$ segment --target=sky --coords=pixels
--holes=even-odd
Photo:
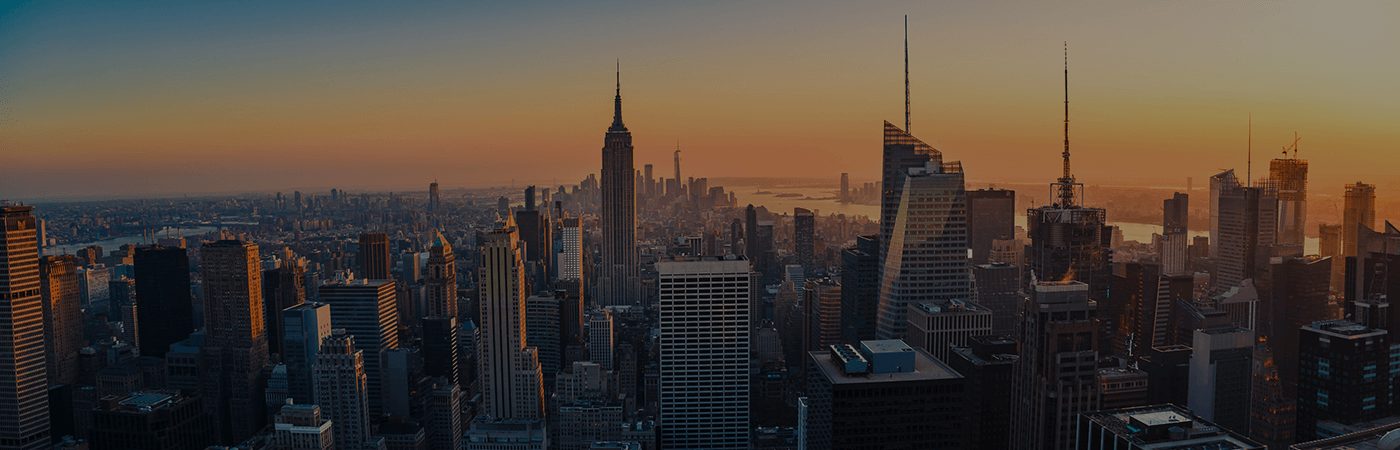
[[[1311,160],[1313,192],[1341,193],[1343,183],[1362,181],[1400,190],[1400,30],[1400,3],[1392,0],[1323,2],[1285,0],[877,2],[826,0],[743,2],[420,2],[0,1],[0,198],[35,199],[321,189],[421,189],[436,178],[447,188],[575,182],[600,167],[602,139],[611,117],[615,62],[621,60],[625,120],[635,139],[637,168],[654,162],[659,173],[670,173],[671,152],[680,144],[685,176],[827,178],[834,184],[842,171],[861,181],[878,178],[882,121],[903,123],[902,17],[908,13],[913,134],[941,149],[948,160],[961,160],[971,182],[1049,182],[1058,175],[1062,122],[1063,44],[1068,41],[1074,173],[1083,183],[1107,185],[1181,186],[1192,176],[1198,188],[1219,168],[1245,169],[1251,119],[1256,178],[1296,131],[1301,137],[1299,157]]]

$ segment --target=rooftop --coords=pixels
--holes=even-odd
[[[887,383],[918,381],[930,381],[962,378],[963,376],[929,354],[923,350],[915,349],[903,345],[914,353],[915,367],[912,371],[864,375],[846,375],[840,366],[838,361],[833,360],[830,351],[819,351],[809,352],[809,356],[815,363],[819,371],[834,385],[850,385],[870,383]],[[889,341],[865,341],[862,343],[883,342]],[[885,344],[876,344],[881,347],[888,348]]]
[[[1215,450],[1248,449],[1263,449],[1264,447],[1243,436],[1224,429],[1193,415],[1182,407],[1169,404],[1098,411],[1083,414],[1080,420],[1092,421],[1115,435],[1129,440],[1132,447],[1147,450],[1198,448],[1209,448]]]

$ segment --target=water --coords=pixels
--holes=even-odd
[[[737,202],[741,207],[750,203],[767,207],[771,212],[779,214],[791,214],[794,208],[800,207],[809,209],[820,215],[833,214],[862,215],[874,220],[878,220],[880,206],[871,204],[838,203],[839,189],[825,187],[799,187],[739,185],[733,187]],[[1110,222],[1122,231],[1124,239],[1150,244],[1153,234],[1162,234],[1162,225],[1153,224],[1126,222]],[[1317,254],[1319,250],[1319,243],[1316,237],[1307,237],[1304,244],[1304,254]],[[1189,237],[1208,235],[1209,230],[1189,230]],[[1018,214],[1015,219],[1018,226],[1026,227],[1026,215]],[[778,197],[779,194],[800,194],[800,197]],[[760,190],[765,193],[755,193]]]
[[[53,255],[60,254],[72,254],[84,248],[94,245],[100,246],[104,252],[109,252],[117,249],[126,244],[140,244],[148,242],[141,235],[112,238],[93,242],[68,244],[45,247],[45,254]],[[195,237],[219,231],[217,227],[209,226],[200,226],[196,227],[163,228],[154,235],[158,238],[168,236],[174,236]]]

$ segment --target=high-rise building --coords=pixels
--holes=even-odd
[[[983,264],[989,262],[993,241],[999,239],[1015,239],[1015,191],[1004,189],[987,188],[967,192],[968,247],[970,251],[972,264]]]
[[[201,270],[203,286],[206,335],[201,352],[202,363],[201,390],[205,411],[213,419],[215,442],[235,444],[250,437],[264,426],[263,368],[269,364],[266,323],[261,316],[264,312],[258,245],[250,242],[233,240],[221,240],[204,244],[201,248]]]
[[[457,320],[452,317],[427,317],[422,319],[423,333],[421,348],[424,366],[423,370],[425,375],[429,377],[441,377],[455,382],[460,375],[460,360],[458,352],[459,328]]]
[[[880,244],[876,235],[856,236],[856,246],[843,249],[841,256],[841,275],[842,295],[841,304],[842,340],[849,343],[875,339],[880,285],[879,271],[880,267],[879,258]]]
[[[1270,162],[1269,181],[1277,188],[1278,202],[1277,219],[1278,243],[1302,247],[1306,230],[1308,161],[1296,158],[1296,146],[1294,146],[1294,157],[1273,158]]]
[[[967,254],[967,210],[962,169],[959,162],[935,164],[931,161],[925,167],[909,169],[893,226],[881,270],[881,285],[877,334],[884,339],[902,338],[907,325],[907,305],[920,300],[967,300],[972,296]]]
[[[359,273],[360,277],[365,279],[380,280],[392,279],[391,273],[392,261],[389,239],[386,233],[365,233],[360,235],[357,258],[359,262],[360,269]]]
[[[92,428],[90,436],[91,449],[100,450],[204,450],[210,442],[211,427],[208,416],[201,413],[200,398],[186,396],[178,391],[137,391],[126,395],[105,397],[100,400],[92,412]]]
[[[163,357],[170,345],[188,337],[195,328],[188,256],[184,248],[154,245],[137,247],[134,257],[134,264],[136,303],[141,306],[138,312],[138,323],[160,324],[160,327],[152,327],[140,336],[139,348],[144,356]]]
[[[660,315],[660,441],[663,449],[740,449],[749,447],[749,399],[750,271],[748,262],[741,258],[724,258],[707,257],[658,262]]]
[[[477,362],[483,409],[481,414],[494,420],[527,419],[531,420],[543,417],[543,396],[542,377],[536,348],[528,345],[527,330],[524,254],[518,232],[512,220],[508,217],[505,226],[487,234],[484,242],[480,245],[481,257],[478,285],[481,318]]]
[[[1339,224],[1328,223],[1318,224],[1319,230],[1319,256],[1327,256],[1342,257],[1342,226]]]
[[[1391,375],[1399,361],[1393,356],[1388,332],[1345,320],[1318,321],[1302,327],[1299,339],[1297,398],[1297,440],[1306,441],[1333,436],[1320,429],[1321,422],[1329,421],[1347,425],[1378,419],[1392,414],[1393,379]]]
[[[284,346],[281,336],[282,311],[304,303],[306,298],[305,285],[305,262],[299,258],[291,257],[281,260],[278,267],[263,271],[263,295],[265,328],[268,334],[268,342],[269,354],[284,355]]]
[[[440,202],[440,193],[438,181],[432,181],[429,186],[427,209],[431,213],[435,213],[439,211],[441,207]]]
[[[531,185],[526,188],[524,209],[514,211],[514,218],[524,250],[524,255],[527,264],[531,270],[529,280],[534,285],[543,285],[548,281],[540,277],[549,273],[548,267],[554,257],[551,220],[547,210],[541,210],[536,207],[535,200],[535,186]]]
[[[829,278],[806,279],[803,291],[804,298],[802,302],[803,316],[803,352],[821,349],[841,342],[841,309],[842,287],[836,280]]]
[[[1376,214],[1375,209],[1375,186],[1358,181],[1358,183],[1345,185],[1342,227],[1342,247],[1343,255],[1348,257],[1357,255],[1359,229],[1360,225],[1370,229],[1375,229]]]
[[[1218,293],[1239,285],[1241,281],[1257,277],[1262,268],[1260,263],[1272,255],[1270,250],[1277,242],[1277,225],[1278,199],[1276,191],[1272,186],[1242,186],[1232,169],[1211,177],[1212,203],[1212,232],[1211,239],[1216,269],[1213,273],[1212,290]]]
[[[284,348],[283,360],[288,372],[288,393],[295,402],[308,404],[316,402],[313,369],[323,339],[331,334],[332,324],[329,304],[310,302],[282,310],[281,331]]]
[[[271,440],[275,448],[290,450],[330,450],[335,448],[332,422],[322,416],[322,410],[318,405],[289,403],[281,408],[275,417]]]
[[[314,369],[317,398],[316,403],[331,422],[336,449],[368,449],[371,442],[370,410],[366,371],[367,363],[356,343],[356,337],[345,330],[337,328],[321,342]]]
[[[561,310],[564,303],[552,293],[530,295],[526,300],[526,313],[525,317],[526,341],[532,347],[538,348],[538,358],[542,373],[544,386],[549,389],[558,372],[562,369],[563,353],[561,326]]]
[[[880,223],[881,231],[879,238],[881,249],[879,256],[880,261],[885,261],[885,250],[890,246],[898,212],[904,197],[903,190],[906,184],[904,179],[909,173],[909,169],[925,168],[931,163],[938,166],[942,165],[942,153],[906,131],[888,122],[883,123],[883,138]]]
[[[425,316],[436,317],[451,317],[459,320],[463,319],[458,310],[458,290],[455,253],[452,246],[440,231],[435,231],[433,240],[431,244],[426,267],[425,286]]]
[[[5,301],[0,303],[0,360],[5,361],[0,370],[0,411],[5,411],[0,416],[0,449],[44,449],[50,446],[50,411],[44,337],[43,305],[36,223],[30,206],[0,205],[0,235],[4,238],[0,246],[0,295]]]
[[[1147,405],[1149,396],[1148,382],[1150,377],[1147,372],[1131,367],[1106,367],[1098,369],[1095,375],[1097,385],[1097,398],[1095,404],[1102,409],[1113,409]]]
[[[951,348],[966,346],[969,337],[991,334],[993,315],[991,311],[974,303],[953,299],[955,300],[914,302],[908,305],[908,326],[905,340],[915,347],[923,349],[941,361],[948,362]]]
[[[583,277],[582,244],[582,230],[580,219],[576,217],[562,218],[560,233],[560,248],[557,249],[559,261],[557,263],[559,280],[581,281]]]
[[[1251,371],[1255,339],[1253,331],[1238,327],[1217,327],[1195,330],[1190,365],[1189,408],[1206,420],[1210,420],[1230,430],[1243,433],[1248,431],[1250,407]]]
[[[49,385],[65,384],[70,385],[77,381],[79,368],[78,359],[79,350],[84,346],[83,315],[80,303],[79,280],[76,257],[69,255],[43,257],[40,269],[42,279],[41,290],[43,302],[47,371]]]
[[[1112,255],[1112,231],[1106,224],[1106,213],[1104,209],[1083,206],[1083,185],[1078,183],[1071,170],[1070,162],[1068,73],[1067,60],[1065,69],[1064,132],[1062,159],[1062,175],[1052,184],[1051,203],[1028,210],[1028,234],[1031,242],[1027,252],[1027,266],[1037,280],[1075,280],[1087,284],[1089,299],[1106,300],[1109,290]]]
[[[1189,229],[1189,198],[1188,194],[1177,192],[1169,199],[1163,200],[1163,233],[1160,253],[1162,266],[1162,273],[1169,275],[1178,275],[1187,273]]]
[[[330,305],[331,325],[336,329],[343,329],[354,337],[355,347],[363,352],[364,368],[368,395],[369,409],[373,415],[380,415],[385,404],[384,375],[388,351],[399,348],[398,319],[395,282],[387,279],[356,279],[350,278],[332,281],[319,287],[319,301]]]
[[[968,423],[969,449],[997,450],[1006,448],[1007,440],[1006,433],[1010,426],[1011,386],[1014,366],[1018,360],[1016,342],[1011,336],[1003,335],[970,336],[966,347],[957,347],[951,350],[948,365],[966,378],[968,385],[968,398],[965,415],[972,419]]]
[[[1079,450],[1140,450],[1163,449],[1207,449],[1266,450],[1265,446],[1252,441],[1241,435],[1222,428],[1177,405],[1163,404],[1155,405],[1087,412],[1077,418],[1077,439],[1072,448]]]
[[[855,448],[967,448],[969,418],[963,411],[967,396],[965,378],[924,351],[912,348],[899,340],[861,341],[859,349],[848,344],[830,346],[827,351],[808,352],[809,370],[807,396],[809,404],[802,428],[808,449],[819,450]]]
[[[838,200],[843,203],[851,202],[849,173],[842,172],[840,178],[840,187]]]
[[[588,323],[588,347],[590,361],[597,363],[606,370],[612,370],[614,366],[614,353],[615,341],[614,318],[612,312],[606,308],[591,313]]]
[[[1089,298],[1090,285],[1076,281],[1054,282],[1039,282],[1034,286],[1033,297],[1025,303],[1023,320],[1019,328],[1021,351],[1012,385],[1012,413],[1009,448],[1021,450],[1069,448],[1074,441],[1075,416],[1095,409],[1097,400],[1096,363],[1098,359],[1096,314],[1097,304]]]
[[[605,306],[637,304],[641,302],[641,288],[639,259],[636,241],[635,189],[632,136],[623,123],[619,70],[613,122],[606,134],[602,152],[600,225],[602,234],[601,243],[601,256],[596,283],[597,300],[596,304]],[[679,151],[677,151],[677,172],[679,172]]]
[[[1006,335],[1013,334],[1017,324],[1017,310],[1021,303],[1020,268],[1011,264],[1000,262],[992,262],[971,267],[975,303],[991,312],[992,316],[991,334]]]
[[[461,414],[462,410],[463,393],[454,379],[434,378],[433,384],[426,410],[427,439],[431,449],[459,449],[463,433]]]
[[[794,231],[793,240],[795,248],[794,252],[798,264],[809,274],[818,269],[815,254],[815,217],[811,210],[799,207],[794,209]]]

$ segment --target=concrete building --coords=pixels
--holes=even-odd
[[[319,287],[319,300],[329,305],[332,325],[335,329],[343,329],[354,337],[355,347],[363,353],[368,395],[371,415],[381,414],[385,402],[383,385],[386,356],[389,351],[399,348],[398,320],[395,281],[382,279],[359,279],[349,278],[335,280]]]
[[[1268,448],[1243,436],[1221,428],[1210,422],[1195,416],[1185,409],[1175,405],[1160,405],[1087,412],[1077,418],[1077,439],[1072,448],[1076,450],[1143,450],[1199,448],[1246,450],[1263,450]]]
[[[508,218],[504,226],[487,234],[486,239],[480,247],[482,264],[479,269],[480,323],[477,363],[484,415],[496,420],[525,419],[540,419],[544,414],[542,376],[536,348],[528,344],[525,273],[523,248],[513,221]]]
[[[546,430],[543,422],[536,420],[515,419],[509,420],[487,420],[479,419],[472,422],[470,429],[463,440],[463,450],[547,450],[550,446]]]
[[[278,449],[295,450],[335,450],[335,444],[332,424],[330,420],[323,417],[320,407],[314,404],[301,404],[289,403],[282,406],[274,420],[271,443]]]
[[[1269,172],[1269,182],[1277,188],[1279,202],[1277,215],[1278,225],[1278,243],[1303,247],[1306,227],[1307,211],[1308,161],[1296,158],[1296,146],[1294,157],[1275,158],[1270,161]]]
[[[1005,335],[1014,333],[1017,321],[1017,310],[1022,301],[1020,277],[1020,267],[1005,262],[992,262],[971,267],[974,290],[973,301],[979,306],[990,311],[992,315],[992,327],[991,334]]]
[[[257,245],[247,241],[222,240],[202,245],[201,250],[206,336],[202,350],[201,394],[205,409],[215,423],[216,443],[233,444],[244,441],[259,431],[265,424],[262,372],[269,362],[265,324],[260,262]]]
[[[969,441],[967,448],[982,450],[999,450],[1007,447],[1007,431],[1010,426],[1011,386],[1014,366],[1018,360],[1016,342],[1011,336],[1002,335],[970,336],[966,346],[953,348],[950,353],[948,365],[966,378],[968,385],[968,400],[964,411],[971,419],[967,425]]]
[[[968,339],[973,336],[992,334],[993,313],[988,309],[962,300],[948,300],[944,301],[927,301],[908,304],[908,320],[905,341],[928,352],[940,361],[947,362],[952,348],[966,346]]]
[[[1012,385],[1012,413],[1009,448],[1021,450],[1069,448],[1074,442],[1076,416],[1095,409],[1098,400],[1096,376],[1098,330],[1095,320],[1097,304],[1089,298],[1091,286],[1079,281],[1038,282],[1024,308],[1024,316],[1020,331],[1021,352]]]
[[[1238,327],[1218,327],[1194,330],[1190,366],[1189,409],[1200,416],[1230,430],[1243,433],[1248,431],[1249,422],[1252,360],[1255,334],[1250,330]]]
[[[630,132],[623,123],[619,73],[613,122],[606,133],[602,150],[602,167],[599,187],[601,191],[600,198],[601,257],[597,264],[598,274],[596,280],[597,304],[607,306],[640,304],[642,300],[636,233],[636,201],[632,137]]]
[[[316,385],[316,402],[333,425],[333,436],[336,449],[371,449],[374,444],[371,434],[369,395],[367,386],[366,363],[362,350],[358,349],[355,336],[343,329],[335,329],[332,334],[324,339],[319,350],[314,370]]]
[[[1320,422],[1329,421],[1345,425],[1375,420],[1392,414],[1391,398],[1393,389],[1391,371],[1400,366],[1400,358],[1391,354],[1391,339],[1387,330],[1373,328],[1345,320],[1318,321],[1302,327],[1299,340],[1297,398],[1297,441],[1309,441],[1333,436],[1320,427]]]
[[[967,192],[968,238],[968,247],[970,251],[972,264],[977,265],[989,263],[994,239],[1015,239],[1016,191],[1004,189],[987,188]]]
[[[663,448],[674,449],[723,448],[740,449],[748,447],[750,434],[749,399],[750,269],[747,259],[731,256],[723,258],[709,257],[658,262],[660,315],[660,441]]]
[[[435,231],[433,240],[430,247],[424,280],[424,312],[425,317],[450,317],[462,320],[458,307],[459,302],[456,263],[455,254],[451,245],[440,231]]]
[[[588,327],[588,348],[590,361],[597,363],[606,370],[612,370],[614,366],[615,334],[613,312],[608,309],[600,309],[589,314]]]
[[[198,398],[186,396],[177,391],[136,391],[128,395],[104,397],[92,412],[93,418],[90,440],[91,449],[98,450],[200,450],[205,448],[212,440],[210,418],[204,414]]]
[[[818,268],[815,251],[815,217],[811,210],[803,208],[795,208],[793,217],[794,231],[793,237],[794,247],[794,253],[797,262],[807,274],[812,274]]]
[[[43,315],[48,383],[52,385],[76,383],[79,374],[78,355],[81,348],[85,345],[79,276],[77,269],[77,258],[71,255],[42,257],[39,269],[42,282],[40,291],[43,299]]]

